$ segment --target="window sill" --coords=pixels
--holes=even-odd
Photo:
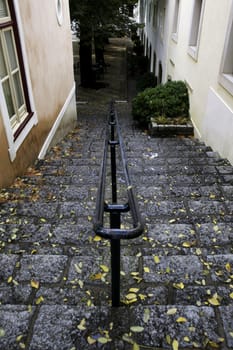
[[[198,55],[198,47],[196,46],[189,46],[188,49],[188,54],[196,61],[197,61]]]
[[[172,33],[172,40],[176,43],[178,43],[178,33],[174,33],[176,32]]]
[[[226,74],[222,73],[219,77],[219,82],[232,96],[233,94],[233,74]]]

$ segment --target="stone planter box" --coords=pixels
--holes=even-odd
[[[179,135],[188,136],[193,136],[194,134],[194,130],[193,125],[191,121],[184,125],[157,124],[156,122],[150,121],[148,129],[149,129],[149,132],[150,136],[166,137]]]

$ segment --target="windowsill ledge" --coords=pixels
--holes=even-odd
[[[226,74],[222,73],[219,77],[219,81],[222,86],[232,95],[233,95],[233,74]]]

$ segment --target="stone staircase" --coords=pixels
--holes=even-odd
[[[142,236],[132,241],[122,241],[121,308],[111,308],[110,263],[110,251],[109,242],[94,235],[92,229],[100,162],[102,155],[105,116],[85,117],[80,116],[79,125],[65,140],[52,149],[44,161],[40,162],[10,188],[1,192],[0,218],[0,279],[0,350],[25,349],[35,350],[116,349],[233,349],[233,275],[232,270],[233,262],[232,245],[233,235],[232,202],[233,186],[233,167],[204,145],[193,139],[185,138],[152,138],[134,126],[129,117],[129,104],[118,104],[119,116],[132,181],[135,185],[140,208],[146,222],[146,230]],[[126,216],[125,225],[130,224]]]

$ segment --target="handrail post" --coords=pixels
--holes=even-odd
[[[111,240],[111,274],[112,296],[112,307],[118,307],[120,303],[120,239]],[[117,187],[116,164],[116,146],[120,143],[117,141],[115,141],[115,128],[116,126],[115,113],[113,106],[110,112],[110,119],[109,123],[111,128],[110,140],[109,140],[111,159],[111,173],[112,195],[112,203],[117,205]],[[114,229],[116,228],[120,228],[121,222],[120,211],[114,211],[114,210],[110,212],[110,228]]]
[[[122,139],[119,127],[117,115],[114,109],[114,103],[112,100],[110,107],[110,111],[108,123],[109,127],[106,131],[106,135],[103,158],[101,166],[99,187],[96,202],[96,216],[94,224],[94,230],[96,234],[104,238],[110,239],[111,243],[111,266],[112,298],[112,306],[117,308],[120,304],[120,261],[121,239],[130,239],[138,237],[141,235],[144,229],[144,224],[140,216],[137,203],[128,173]],[[116,146],[119,146],[120,153],[119,155],[122,162],[127,190],[128,202],[124,204],[117,203],[117,183]],[[112,200],[112,204],[107,204],[104,199],[107,173],[106,175],[108,151],[110,145],[111,178]],[[129,212],[132,211],[133,229],[125,229],[121,228],[121,213]],[[110,213],[110,228],[104,228],[104,212]],[[117,136],[115,139],[115,133]]]

